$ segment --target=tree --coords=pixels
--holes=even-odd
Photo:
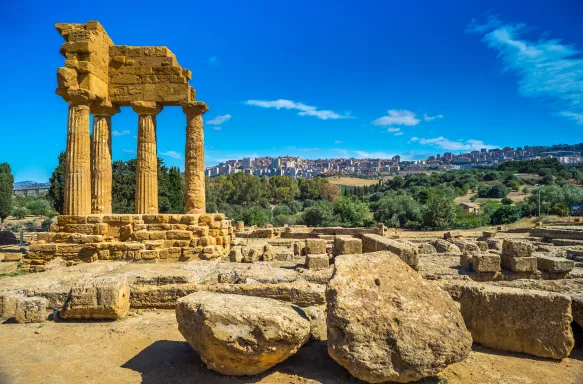
[[[161,213],[183,213],[184,209],[184,186],[180,171],[177,167],[173,167],[169,168],[165,166],[162,159],[158,159],[158,189],[159,211]]]
[[[66,153],[61,151],[58,158],[58,165],[54,170],[49,180],[50,184],[49,190],[47,196],[55,210],[60,213],[63,213],[64,209],[64,200],[65,178],[65,169]]]
[[[340,196],[340,191],[341,193],[340,187],[337,186],[337,185],[326,182],[321,185],[321,198],[328,201],[333,202],[337,200]]]
[[[405,227],[408,222],[422,222],[422,208],[420,204],[409,195],[387,195],[379,201],[373,218],[378,222],[382,222],[386,225],[392,227],[396,226]]]
[[[0,166],[0,228],[3,228],[4,221],[12,212],[12,198],[13,192],[14,178],[11,172],[11,169],[8,163],[2,163]]]
[[[134,213],[135,211],[136,172],[136,159],[125,161],[118,160],[113,162],[112,191],[112,206],[113,212],[123,214]]]
[[[334,213],[338,216],[340,221],[343,226],[354,227],[361,227],[369,225],[372,221],[368,206],[364,203],[360,201],[345,197],[337,200],[334,205]]]
[[[522,214],[521,210],[519,206],[503,205],[496,210],[492,216],[492,223],[497,225],[498,224],[505,224],[514,222],[519,220]]]
[[[247,225],[255,225],[260,227],[264,227],[268,223],[270,222],[270,215],[269,211],[257,206],[249,207],[243,215],[243,219]]]
[[[317,201],[309,207],[305,209],[302,216],[304,224],[311,226],[335,226],[339,224],[337,220],[334,215],[333,209],[333,205],[326,201]]]
[[[456,204],[453,198],[453,196],[445,194],[436,194],[429,199],[424,211],[424,223],[426,226],[440,228],[448,227],[453,221],[456,215]]]
[[[52,206],[51,208],[50,202],[43,198],[38,198],[29,202],[26,206],[26,207],[30,213],[31,214],[37,216],[47,216],[51,210]]]
[[[299,195],[300,191],[298,186],[297,181],[288,176],[275,176],[268,179],[271,192],[271,199],[273,203],[277,204],[285,202],[291,202]]]
[[[506,197],[505,197],[501,199],[501,203],[504,205],[512,205],[513,203],[513,202],[510,198]]]

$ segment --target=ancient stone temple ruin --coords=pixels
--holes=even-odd
[[[53,257],[59,256],[71,261],[105,259],[184,259],[217,257],[227,249],[232,236],[231,224],[222,214],[205,214],[204,136],[202,115],[209,110],[204,102],[196,101],[196,91],[188,82],[191,78],[191,71],[180,66],[175,56],[167,47],[159,46],[146,47],[115,45],[98,21],[90,21],[85,24],[55,24],[56,29],[65,40],[60,51],[66,59],[64,65],[57,70],[58,87],[56,91],[68,104],[65,189],[64,194],[64,215],[58,217],[58,224],[51,227],[51,232],[39,236],[39,243],[30,247],[27,258],[32,265],[42,265]],[[185,198],[184,215],[158,215],[157,154],[156,116],[167,106],[181,106],[186,116],[185,180]],[[136,173],[135,214],[114,214],[112,208],[112,116],[127,105],[137,114],[137,169]],[[94,117],[90,134],[90,115]]]

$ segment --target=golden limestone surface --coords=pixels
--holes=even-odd
[[[91,137],[91,163],[92,185],[91,191],[92,213],[107,214],[112,214],[112,143],[111,128],[111,116],[120,111],[117,107],[96,106],[91,111],[93,115],[93,131]]]
[[[65,57],[64,66],[57,69],[57,92],[69,105],[67,136],[64,215],[48,234],[39,236],[39,242],[31,247],[29,257],[31,265],[41,265],[57,256],[71,262],[105,259],[157,260],[172,259],[188,260],[197,257],[204,259],[217,257],[227,251],[232,237],[231,223],[222,216],[205,215],[204,136],[202,115],[209,110],[206,104],[195,100],[196,92],[188,82],[192,76],[191,72],[179,65],[175,55],[165,46],[140,47],[115,45],[99,22],[91,21],[84,24],[59,23],[54,26],[65,41],[59,52]],[[156,116],[166,106],[181,106],[186,116],[185,179],[185,215],[173,216],[158,215],[158,166]],[[115,215],[112,208],[112,116],[120,111],[120,107],[131,107],[136,114],[138,123],[137,143],[135,208],[138,215]],[[93,117],[92,133],[90,131],[90,113]]]
[[[185,152],[186,161],[185,166],[185,213],[204,213],[205,209],[205,185],[204,162],[204,136],[202,115],[208,111],[207,105],[202,102],[194,102],[183,105],[183,110],[187,116],[187,136]]]

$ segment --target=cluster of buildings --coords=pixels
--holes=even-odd
[[[289,176],[295,178],[310,178],[318,175],[379,176],[393,174],[400,172],[417,172],[438,170],[461,169],[477,167],[491,167],[508,160],[525,160],[552,157],[556,158],[563,164],[572,164],[583,163],[582,151],[560,150],[548,150],[554,147],[540,146],[526,146],[522,148],[481,149],[469,152],[456,154],[451,152],[429,156],[426,160],[408,161],[401,161],[400,156],[395,156],[390,159],[374,159],[336,158],[311,160],[293,156],[273,157],[244,158],[240,160],[229,160],[205,169],[206,176],[213,177],[241,172],[257,176]]]
[[[526,146],[523,148],[515,148],[507,147],[500,149],[487,149],[485,148],[465,153],[455,154],[451,152],[446,152],[442,155],[430,156],[425,160],[411,162],[404,167],[404,170],[412,171],[420,168],[433,169],[445,169],[453,167],[457,168],[490,167],[495,166],[502,162],[510,160],[527,160],[547,158],[551,157],[556,158],[563,164],[575,164],[583,162],[583,157],[580,151],[562,150],[548,151],[549,147],[543,146]]]
[[[253,159],[247,158],[240,160],[229,160],[214,166],[206,168],[206,175],[212,177],[231,174],[241,172],[258,176],[289,176],[295,178],[308,178],[323,175],[341,174],[352,175],[356,174],[361,175],[372,175],[385,173],[389,174],[398,172],[400,169],[400,156],[396,156],[391,159],[351,159],[340,158],[311,160],[298,157],[286,156],[277,158],[267,157],[261,157]]]

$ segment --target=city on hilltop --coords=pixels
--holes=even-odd
[[[208,178],[242,172],[258,176],[289,176],[295,178],[308,178],[320,175],[332,175],[336,174],[366,176],[378,176],[394,174],[401,172],[415,172],[471,168],[480,167],[492,167],[509,160],[526,160],[546,158],[557,158],[561,164],[578,164],[583,162],[583,143],[573,145],[529,146],[515,148],[507,147],[500,149],[489,149],[485,148],[464,153],[457,154],[450,152],[430,156],[425,160],[403,161],[399,155],[395,155],[391,159],[371,158],[358,159],[354,158],[336,158],[312,160],[294,156],[246,158],[238,160],[228,160],[217,165],[206,168],[205,173]]]

